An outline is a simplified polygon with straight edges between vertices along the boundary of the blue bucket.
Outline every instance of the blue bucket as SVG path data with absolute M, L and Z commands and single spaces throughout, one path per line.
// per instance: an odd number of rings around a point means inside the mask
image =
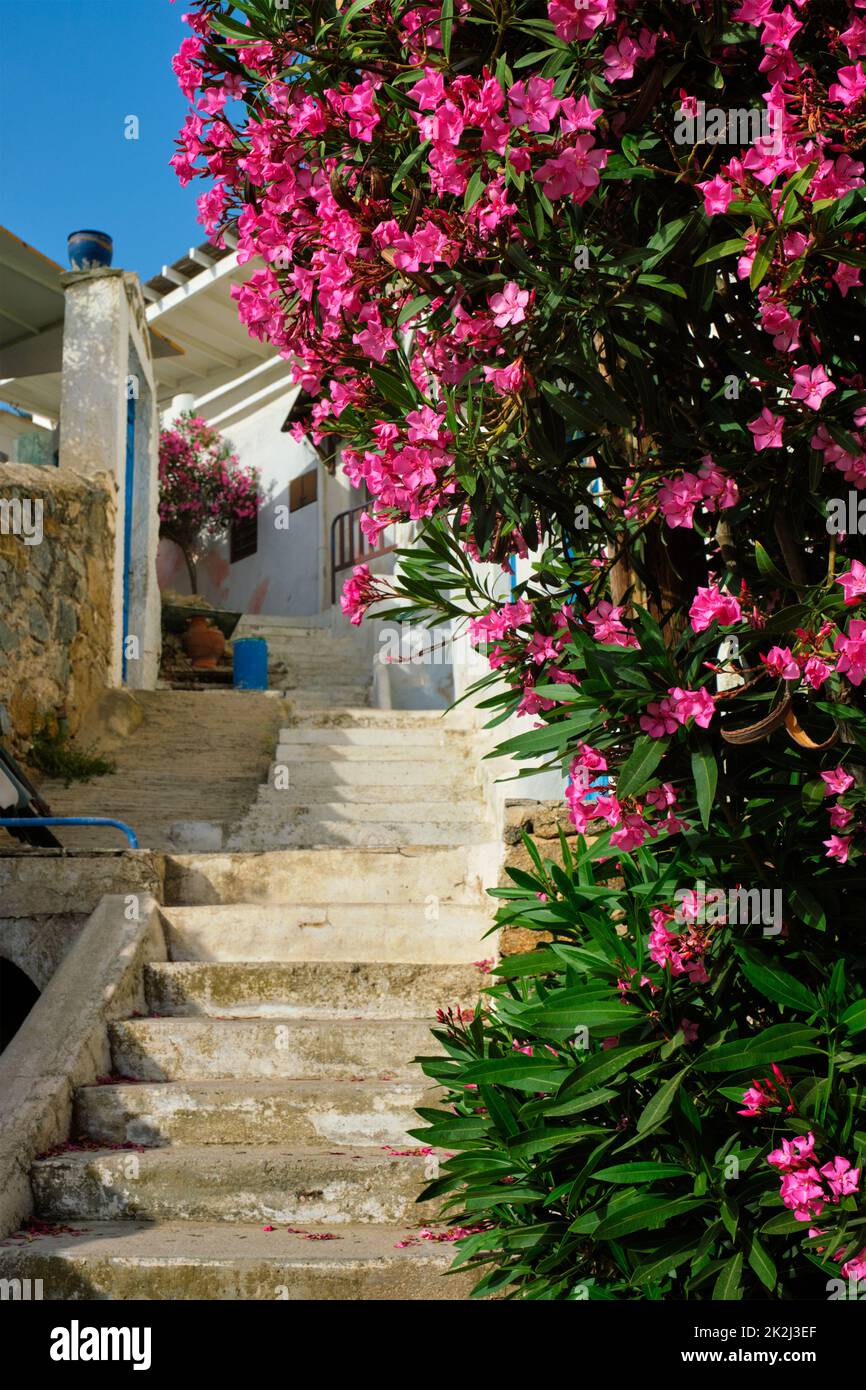
M 243 638 L 235 641 L 233 645 L 233 687 L 242 690 L 268 690 L 268 650 L 267 641 L 261 638 Z

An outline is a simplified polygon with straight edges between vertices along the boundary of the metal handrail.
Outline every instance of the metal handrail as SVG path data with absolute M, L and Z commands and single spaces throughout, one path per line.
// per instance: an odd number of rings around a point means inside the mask
M 360 515 L 368 511 L 369 502 L 340 512 L 332 521 L 330 536 L 331 586 L 331 605 L 335 604 L 337 595 L 337 574 L 356 565 L 360 561 L 375 558 L 393 552 L 397 545 L 371 546 L 360 527 Z M 337 554 L 339 541 L 339 560 Z
M 33 817 L 0 817 L 0 827 L 31 828 L 40 826 L 47 827 L 70 825 L 97 826 L 109 826 L 119 829 L 127 836 L 130 848 L 137 849 L 139 846 L 136 834 L 127 824 L 115 819 L 95 817 L 73 817 L 35 816 Z

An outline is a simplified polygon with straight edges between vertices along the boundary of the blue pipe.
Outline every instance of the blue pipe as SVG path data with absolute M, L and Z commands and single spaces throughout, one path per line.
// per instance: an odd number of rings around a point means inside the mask
M 110 826 L 121 830 L 127 837 L 131 848 L 135 849 L 139 848 L 137 837 L 131 827 L 118 820 L 96 817 L 40 817 L 14 818 L 0 817 L 0 827 L 26 828 L 40 826 L 50 827 L 68 825 L 99 826 Z

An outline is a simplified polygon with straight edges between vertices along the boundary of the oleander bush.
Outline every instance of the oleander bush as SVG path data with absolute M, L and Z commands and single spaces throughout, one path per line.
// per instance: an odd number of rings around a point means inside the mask
M 538 950 L 506 961 L 472 1020 L 446 1013 L 438 1033 L 448 1056 L 424 1064 L 449 1089 L 450 1113 L 423 1112 L 430 1137 L 454 1153 L 431 1191 L 447 1194 L 462 1235 L 456 1260 L 480 1266 L 478 1290 L 522 1298 L 823 1298 L 866 1278 L 862 1179 L 866 1002 L 862 919 L 866 777 L 866 568 L 859 507 L 866 487 L 866 361 L 864 350 L 866 10 L 861 0 L 446 0 L 440 5 L 364 0 L 352 4 L 198 0 L 174 69 L 193 105 L 173 161 L 181 180 L 204 179 L 199 213 L 211 236 L 231 222 L 253 274 L 236 296 L 249 331 L 283 351 L 310 403 L 298 431 L 339 438 L 346 475 L 373 498 L 364 527 L 372 539 L 392 521 L 415 520 L 422 534 L 389 582 L 359 566 L 342 594 L 346 613 L 465 625 L 491 668 L 474 693 L 494 725 L 526 716 L 498 750 L 528 764 L 561 768 L 579 852 L 515 877 L 500 917 L 543 932 Z M 528 573 L 503 602 L 497 574 L 518 555 Z

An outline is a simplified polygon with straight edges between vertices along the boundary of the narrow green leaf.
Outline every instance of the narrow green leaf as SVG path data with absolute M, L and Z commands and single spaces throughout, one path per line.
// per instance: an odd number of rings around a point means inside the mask
M 682 1081 L 690 1068 L 686 1067 L 663 1084 L 647 1104 L 640 1116 L 637 1123 L 637 1129 L 639 1133 L 652 1129 L 666 1117 L 675 1098 Z
M 716 1280 L 711 1298 L 715 1301 L 738 1301 L 742 1298 L 741 1279 L 743 1260 L 742 1252 L 738 1252 L 725 1263 Z
M 708 828 L 713 804 L 715 799 L 718 777 L 718 764 L 708 741 L 702 739 L 691 755 L 691 765 L 695 788 L 696 798 L 704 829 Z
M 655 739 L 647 735 L 643 735 L 637 739 L 631 754 L 617 776 L 616 783 L 617 796 L 621 799 L 639 794 L 645 789 L 668 748 L 669 740 L 664 738 Z

